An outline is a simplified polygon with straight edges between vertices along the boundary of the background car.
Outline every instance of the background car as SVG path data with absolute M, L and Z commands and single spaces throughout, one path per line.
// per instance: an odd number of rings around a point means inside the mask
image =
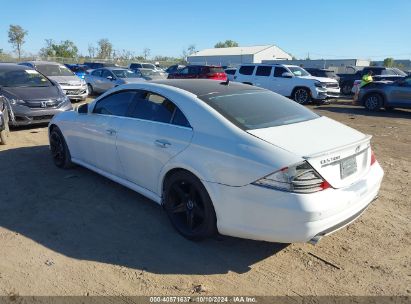
M 400 108 L 411 108 L 411 77 L 406 77 L 408 78 L 401 79 L 394 82 L 389 82 L 389 83 L 382 81 L 378 82 L 372 82 L 366 85 L 360 89 L 358 99 L 361 105 L 363 105 L 366 109 L 374 111 L 378 110 L 384 107 L 387 109 L 391 109 L 395 107 Z
M 237 69 L 235 68 L 227 68 L 224 70 L 227 76 L 228 80 L 232 81 L 234 80 L 234 76 L 236 72 Z
M 186 66 L 184 65 L 174 64 L 176 65 L 172 65 L 168 67 L 165 71 L 167 74 L 172 74 L 176 73 L 180 70 L 181 70 Z
M 137 76 L 149 81 L 152 80 L 168 79 L 167 78 L 166 73 L 155 70 L 142 68 L 138 68 L 138 69 L 133 70 L 136 74 Z
M 377 81 L 382 80 L 395 81 L 399 79 L 403 79 L 406 75 L 405 73 L 399 70 L 394 68 L 378 67 L 371 66 L 369 67 L 365 67 L 362 69 L 355 71 L 355 73 L 351 73 L 337 74 L 340 78 L 339 82 L 341 89 L 342 94 L 349 95 L 356 92 L 356 89 L 353 90 L 354 83 L 357 84 L 361 81 L 362 77 L 367 74 L 371 71 L 373 79 Z
M 234 81 L 257 86 L 267 89 L 292 99 L 298 103 L 305 104 L 314 101 L 320 104 L 327 99 L 339 97 L 340 93 L 340 89 L 338 83 L 335 79 L 320 77 L 316 77 L 311 75 L 304 69 L 298 66 L 281 64 L 244 64 L 239 67 L 234 76 Z
M 9 135 L 9 127 L 8 123 L 9 119 L 8 110 L 9 104 L 8 106 L 8 101 L 4 96 L 0 96 L 0 144 L 3 145 L 7 144 Z
M 73 163 L 83 166 L 136 191 L 162 205 L 172 224 L 181 235 L 192 240 L 201 240 L 218 232 L 231 236 L 275 242 L 317 242 L 320 238 L 345 226 L 360 216 L 378 194 L 384 173 L 371 150 L 370 137 L 324 116 L 320 116 L 289 99 L 265 89 L 242 84 L 197 79 L 193 80 L 165 80 L 130 84 L 115 88 L 88 104 L 81 105 L 78 110 L 57 115 L 49 125 L 50 146 L 54 163 L 61 168 L 70 167 Z
M 197 78 L 202 79 L 210 79 L 223 81 L 227 81 L 227 76 L 222 67 L 221 66 L 201 65 L 189 65 L 173 74 L 169 74 L 167 79 L 193 79 Z
M 157 66 L 151 63 L 132 63 L 129 65 L 129 69 L 134 70 L 140 68 L 155 70 L 157 70 Z
M 87 71 L 89 68 L 88 66 L 79 64 L 65 64 L 65 66 L 71 70 L 75 75 L 82 79 L 84 79 L 84 78 L 87 73 Z
M 37 71 L 26 66 L 11 64 L 0 64 L 0 95 L 7 99 L 10 105 L 9 120 L 9 124 L 13 126 L 18 126 L 49 122 L 55 114 L 66 111 L 71 110 L 72 106 L 70 100 L 63 92 L 58 84 L 52 81 Z
M 131 70 L 122 68 L 114 67 L 107 67 L 94 70 L 85 76 L 85 80 L 87 84 L 90 95 L 97 93 L 103 93 L 108 90 L 112 88 L 123 84 L 141 81 L 145 81 L 146 80 L 140 76 L 142 75 L 136 73 Z
M 70 100 L 85 100 L 88 95 L 87 85 L 84 79 L 80 79 L 69 69 L 65 66 L 61 64 L 55 62 L 39 61 L 29 61 L 27 62 L 18 63 L 21 65 L 24 65 L 35 69 L 44 75 L 58 83 L 61 87 L 64 93 L 68 96 Z
M 84 65 L 87 66 L 89 70 L 98 69 L 96 68 L 111 67 L 116 67 L 117 65 L 113 63 L 94 62 L 84 62 L 83 66 Z
M 303 68 L 313 76 L 335 79 L 337 81 L 339 81 L 340 78 L 334 71 L 325 69 L 313 68 Z

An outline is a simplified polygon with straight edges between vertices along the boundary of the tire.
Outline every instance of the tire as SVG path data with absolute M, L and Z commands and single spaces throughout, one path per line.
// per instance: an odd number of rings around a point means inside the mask
M 8 139 L 10 135 L 10 132 L 8 120 L 8 114 L 7 109 L 4 114 L 5 114 L 5 120 L 4 122 L 5 126 L 4 130 L 1 130 L 0 133 L 0 144 L 2 145 L 6 145 L 8 143 Z
M 190 240 L 199 241 L 209 237 L 215 234 L 217 230 L 216 225 L 216 214 L 211 200 L 205 188 L 199 179 L 192 174 L 186 171 L 178 171 L 165 180 L 164 191 L 164 197 L 163 206 L 174 228 L 184 237 Z
M 67 169 L 72 167 L 75 165 L 71 161 L 71 156 L 65 140 L 63 135 L 58 127 L 54 127 L 50 133 L 50 149 L 52 156 L 54 164 L 58 167 L 63 169 Z
M 306 88 L 296 88 L 292 94 L 293 100 L 300 104 L 305 104 L 311 101 L 311 96 L 310 91 Z
M 252 85 L 254 85 L 252 83 L 248 82 L 243 82 L 243 84 Z
M 91 84 L 88 83 L 87 85 L 88 89 L 88 94 L 89 96 L 93 96 L 95 93 L 93 88 Z
M 383 99 L 381 95 L 376 93 L 372 93 L 367 95 L 366 95 L 363 100 L 364 100 L 363 103 L 365 108 L 370 111 L 379 111 L 383 104 Z
M 351 85 L 348 83 L 343 83 L 342 87 L 341 85 L 341 90 L 342 94 L 346 95 L 350 95 L 352 94 L 351 89 L 352 91 L 352 85 Z

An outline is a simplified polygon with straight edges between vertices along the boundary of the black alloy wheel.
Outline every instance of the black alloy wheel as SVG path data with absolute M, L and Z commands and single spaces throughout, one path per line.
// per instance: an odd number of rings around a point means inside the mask
M 167 214 L 176 230 L 185 237 L 191 240 L 200 240 L 208 237 L 215 233 L 216 229 L 216 219 L 215 212 L 208 194 L 200 181 L 190 173 L 182 171 L 176 173 L 170 177 L 165 186 L 165 194 L 164 206 Z

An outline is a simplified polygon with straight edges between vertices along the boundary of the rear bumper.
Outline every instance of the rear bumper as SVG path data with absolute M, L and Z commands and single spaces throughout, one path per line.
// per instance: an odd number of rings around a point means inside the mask
M 273 190 L 251 185 L 240 187 L 232 187 L 210 183 L 205 183 L 213 201 L 217 216 L 217 226 L 220 233 L 237 237 L 274 242 L 292 243 L 297 242 L 307 242 L 315 237 L 329 234 L 347 225 L 356 219 L 365 210 L 378 194 L 383 176 L 383 171 L 379 164 L 375 163 L 363 178 L 348 187 L 339 189 L 329 189 L 311 194 L 298 194 Z

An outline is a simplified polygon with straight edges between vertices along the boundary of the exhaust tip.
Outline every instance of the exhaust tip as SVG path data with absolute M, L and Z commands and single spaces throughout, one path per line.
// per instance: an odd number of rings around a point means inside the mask
M 318 235 L 316 236 L 315 236 L 307 242 L 310 243 L 308 244 L 315 245 L 321 240 L 322 236 Z

